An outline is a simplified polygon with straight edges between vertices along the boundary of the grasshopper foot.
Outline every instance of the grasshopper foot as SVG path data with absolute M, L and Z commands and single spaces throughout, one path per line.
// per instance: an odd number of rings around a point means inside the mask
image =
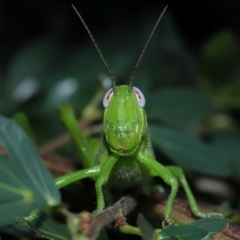
M 174 220 L 167 216 L 166 215 L 162 223 L 162 228 L 165 229 L 172 226 L 176 226 L 176 224 Z

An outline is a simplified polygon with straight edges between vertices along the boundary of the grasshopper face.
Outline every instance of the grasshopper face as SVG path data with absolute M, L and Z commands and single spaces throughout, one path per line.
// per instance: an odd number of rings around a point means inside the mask
M 146 131 L 146 121 L 145 112 L 143 108 L 145 104 L 145 99 L 143 95 L 140 90 L 135 87 L 131 88 L 125 84 L 121 86 L 117 86 L 115 90 L 111 89 L 106 93 L 103 102 L 104 107 L 106 107 L 104 113 L 104 124 L 103 128 L 105 137 L 111 151 L 119 155 L 130 155 L 134 153 L 138 147 L 142 137 Z

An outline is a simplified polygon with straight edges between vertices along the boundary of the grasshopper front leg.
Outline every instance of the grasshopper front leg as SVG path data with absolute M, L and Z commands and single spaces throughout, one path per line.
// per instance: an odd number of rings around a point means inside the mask
M 171 189 L 171 191 L 167 201 L 167 203 L 164 210 L 164 219 L 169 225 L 173 225 L 174 223 L 170 216 L 173 205 L 178 189 L 178 183 L 177 179 L 169 170 L 154 159 L 147 157 L 140 153 L 137 157 L 138 161 L 144 164 L 147 168 L 151 170 L 158 176 L 163 179 L 166 184 L 170 185 Z
M 103 193 L 102 187 L 107 183 L 109 176 L 115 163 L 117 162 L 118 158 L 113 154 L 111 154 L 102 164 L 101 169 L 96 180 L 95 186 L 96 190 L 97 198 L 97 211 L 101 210 L 105 207 L 105 203 Z
M 76 181 L 86 178 L 94 178 L 98 176 L 100 171 L 100 166 L 94 166 L 96 167 L 88 168 L 80 170 L 67 174 L 66 174 L 55 179 L 55 184 L 58 189 L 59 189 L 68 185 Z

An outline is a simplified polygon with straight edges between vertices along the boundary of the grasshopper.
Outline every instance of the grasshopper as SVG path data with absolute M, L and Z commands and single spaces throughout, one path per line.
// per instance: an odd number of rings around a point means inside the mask
M 110 184 L 129 186 L 140 184 L 148 180 L 152 177 L 160 177 L 171 189 L 164 211 L 164 222 L 168 225 L 173 225 L 174 221 L 171 217 L 171 212 L 173 205 L 179 186 L 180 182 L 186 194 L 191 210 L 195 216 L 203 218 L 210 217 L 221 217 L 220 213 L 207 213 L 200 210 L 190 188 L 183 171 L 179 166 L 164 166 L 156 160 L 152 150 L 151 140 L 149 136 L 148 130 L 146 113 L 144 109 L 145 101 L 144 95 L 137 87 L 133 86 L 134 77 L 146 49 L 167 7 L 162 12 L 152 30 L 138 60 L 131 77 L 129 85 L 116 86 L 114 78 L 98 46 L 89 29 L 81 16 L 74 6 L 72 5 L 79 18 L 87 31 L 111 78 L 112 82 L 112 87 L 106 93 L 103 99 L 104 114 L 103 123 L 103 128 L 102 145 L 97 156 L 94 166 L 81 170 L 75 174 L 75 179 L 91 178 L 95 178 L 95 186 L 97 198 L 97 206 L 96 213 L 105 208 L 105 203 L 103 191 L 104 184 Z

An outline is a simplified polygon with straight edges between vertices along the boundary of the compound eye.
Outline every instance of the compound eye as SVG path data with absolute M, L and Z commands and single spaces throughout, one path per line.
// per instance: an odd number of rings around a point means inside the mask
M 135 95 L 137 100 L 140 107 L 144 107 L 145 105 L 145 98 L 143 94 L 137 87 L 133 87 L 132 90 L 133 91 Z
M 110 88 L 106 93 L 104 96 L 103 101 L 103 106 L 105 109 L 108 105 L 113 94 L 113 88 Z

